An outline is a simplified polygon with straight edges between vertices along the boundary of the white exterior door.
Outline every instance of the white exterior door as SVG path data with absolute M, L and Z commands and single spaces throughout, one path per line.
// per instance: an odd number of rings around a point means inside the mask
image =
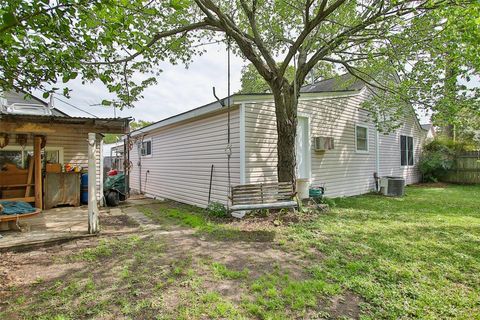
M 310 146 L 309 123 L 309 119 L 306 117 L 298 117 L 297 131 L 296 144 L 296 151 L 297 173 L 297 179 L 306 179 L 310 178 Z

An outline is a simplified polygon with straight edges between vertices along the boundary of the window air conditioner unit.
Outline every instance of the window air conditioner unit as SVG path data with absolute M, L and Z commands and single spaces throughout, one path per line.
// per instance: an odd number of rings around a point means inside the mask
M 404 196 L 405 190 L 405 179 L 402 177 L 394 177 L 389 176 L 385 177 L 381 177 L 379 187 L 380 187 L 380 191 L 383 195 L 390 196 Z
M 330 150 L 334 149 L 334 142 L 333 137 L 314 137 L 314 150 L 317 151 L 323 151 Z

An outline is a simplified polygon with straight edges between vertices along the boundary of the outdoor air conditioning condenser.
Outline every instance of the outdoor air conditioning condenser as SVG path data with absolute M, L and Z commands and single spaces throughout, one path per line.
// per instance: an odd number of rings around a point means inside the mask
M 380 178 L 380 191 L 383 195 L 390 196 L 404 196 L 405 192 L 405 179 L 402 177 L 396 177 L 386 176 L 388 177 L 384 177 Z

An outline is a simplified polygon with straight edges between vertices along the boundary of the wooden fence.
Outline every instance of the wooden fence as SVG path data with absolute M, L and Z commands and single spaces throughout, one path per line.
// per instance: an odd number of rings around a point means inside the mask
M 480 150 L 476 151 L 465 152 L 458 156 L 455 161 L 453 169 L 446 174 L 441 181 L 453 183 L 470 184 L 480 184 Z

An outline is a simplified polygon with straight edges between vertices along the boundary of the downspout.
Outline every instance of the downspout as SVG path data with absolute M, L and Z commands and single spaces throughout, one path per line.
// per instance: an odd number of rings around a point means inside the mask
M 380 156 L 379 139 L 380 141 L 379 132 L 377 128 L 376 127 L 375 142 L 375 174 L 374 174 L 376 186 L 376 190 L 377 192 L 379 191 L 380 165 Z

